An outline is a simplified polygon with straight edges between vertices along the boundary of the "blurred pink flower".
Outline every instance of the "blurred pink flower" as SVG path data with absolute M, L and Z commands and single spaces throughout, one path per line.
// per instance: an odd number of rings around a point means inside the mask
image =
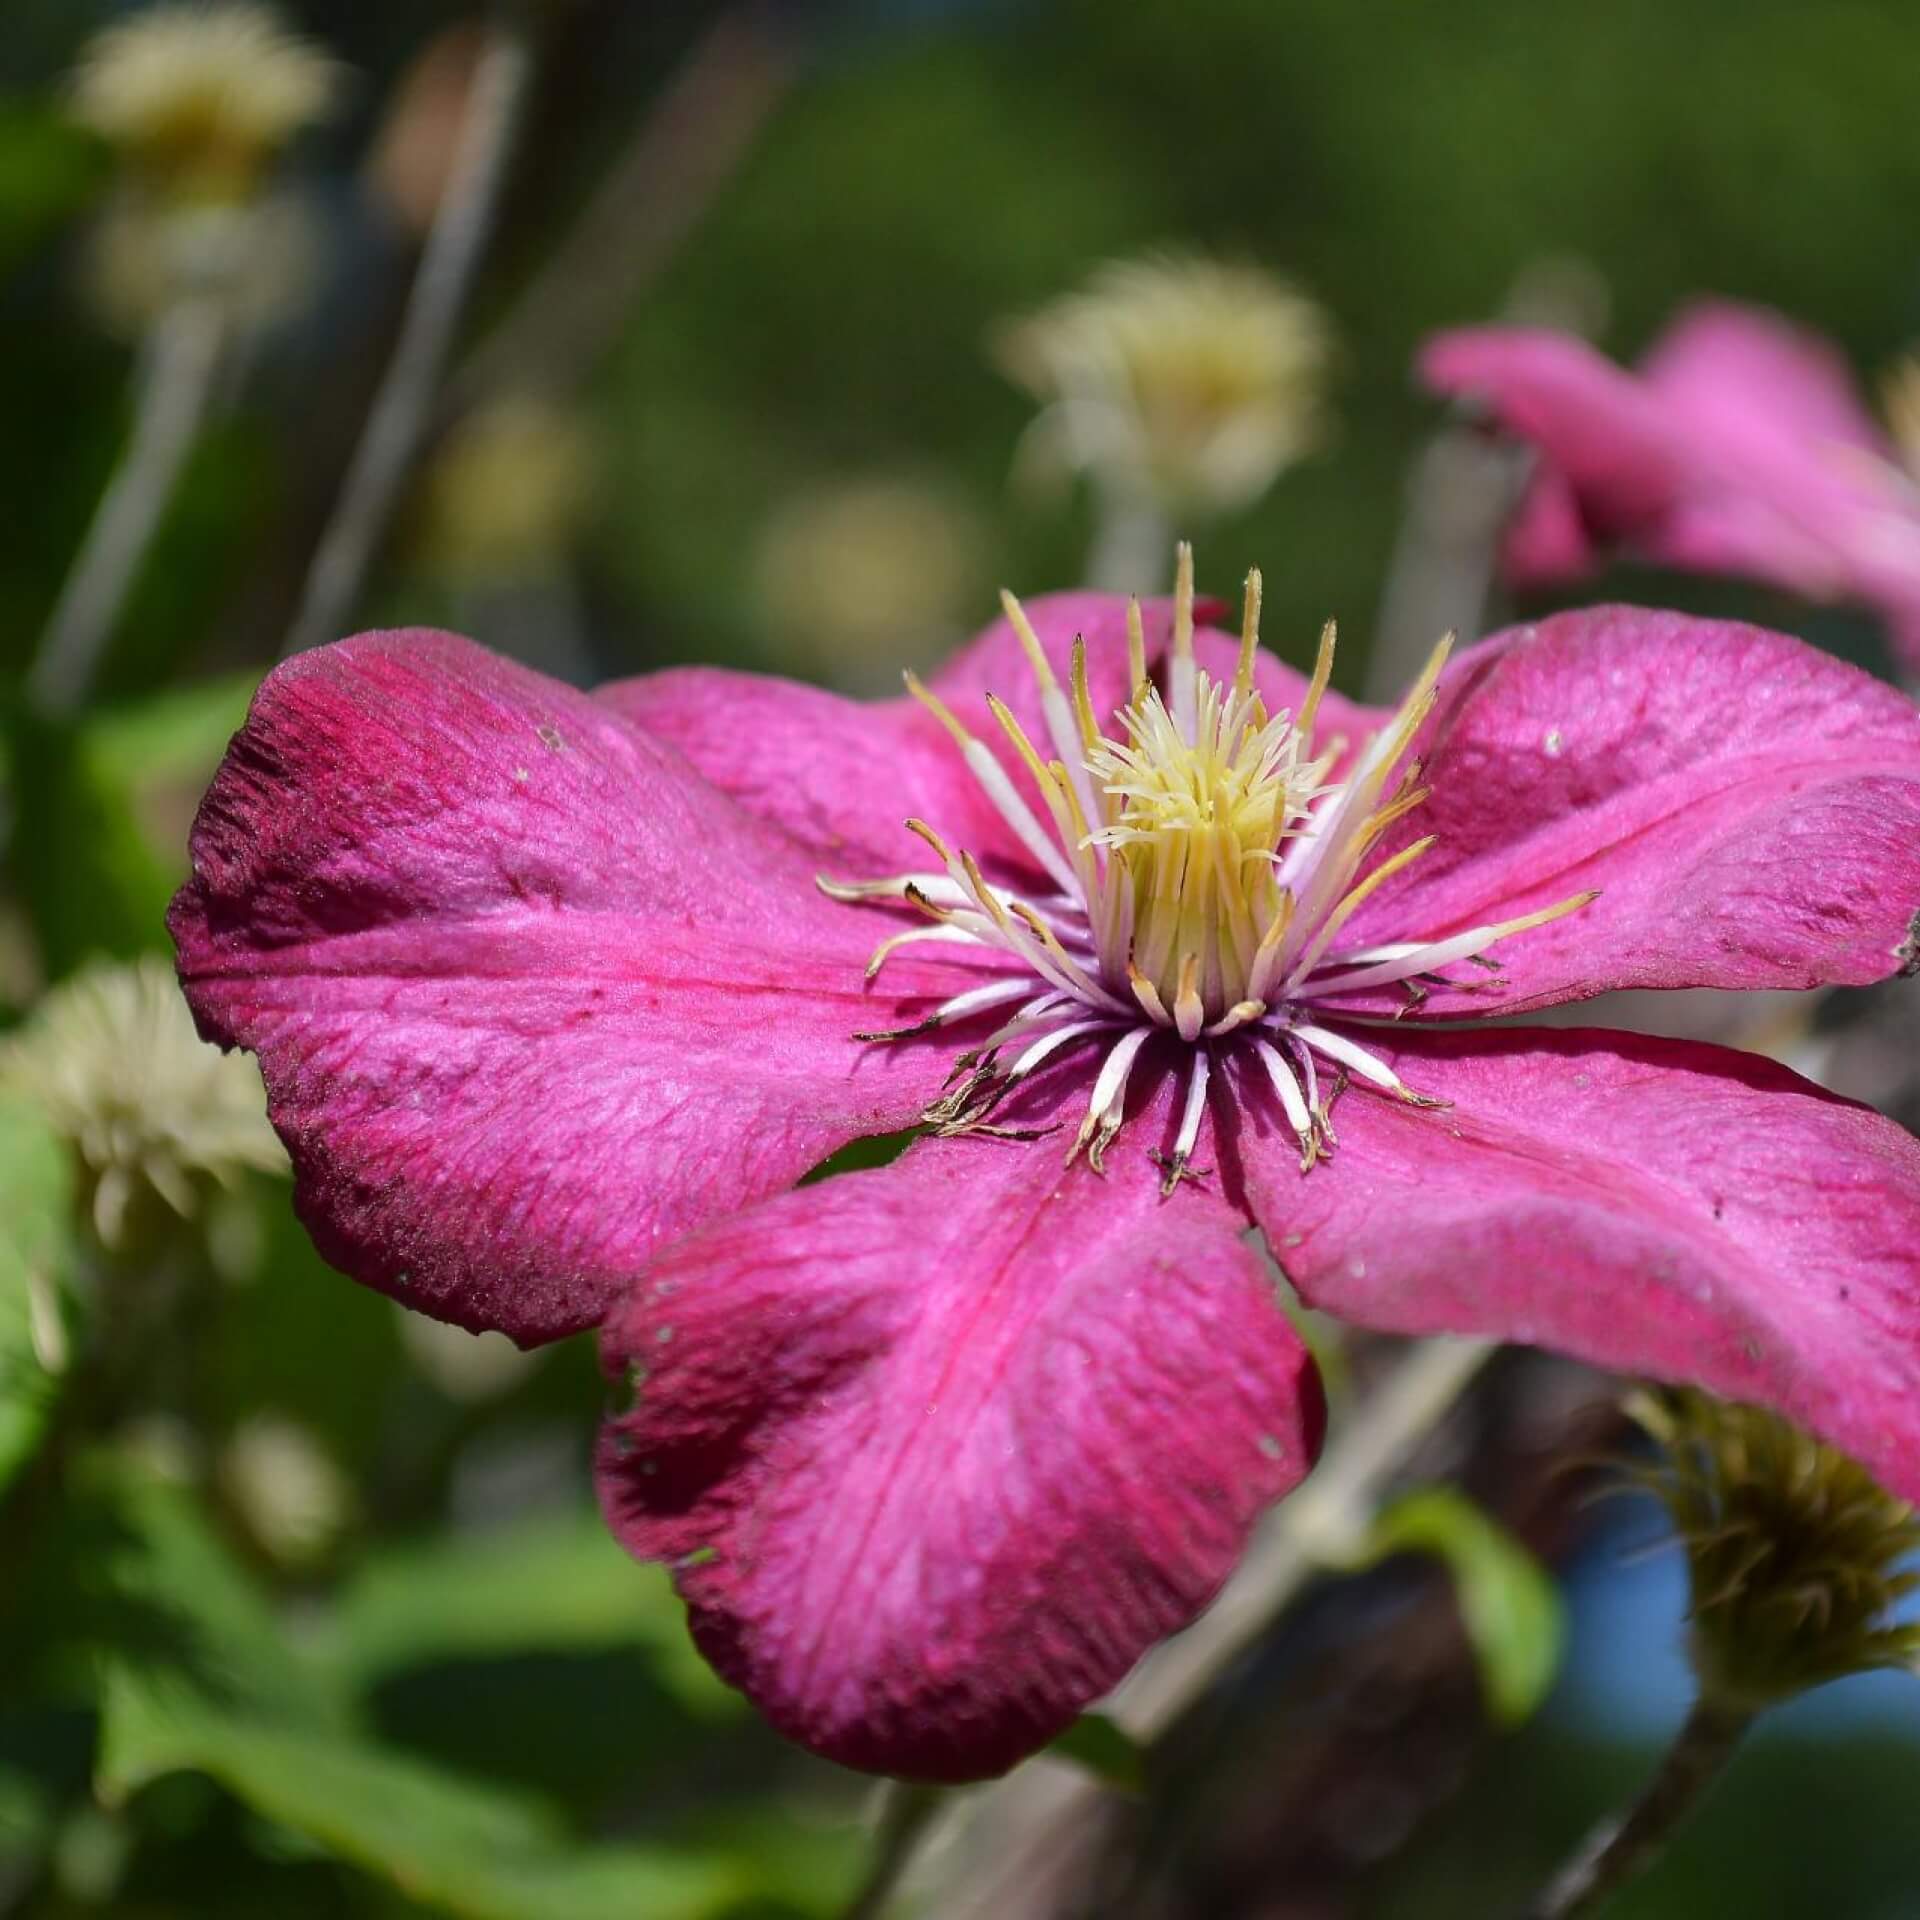
M 1807 987 L 1910 970 L 1920 889 L 1920 715 L 1894 691 L 1779 634 L 1626 609 L 1577 613 L 1496 636 L 1426 675 L 1395 714 L 1358 708 L 1290 669 L 1176 608 L 1059 595 L 990 628 L 914 698 L 866 706 L 783 680 L 694 668 L 576 693 L 445 633 L 371 633 L 295 659 L 267 679 L 202 808 L 172 924 L 184 986 L 206 1035 L 258 1052 L 309 1228 L 345 1271 L 431 1313 L 533 1342 L 601 1323 L 608 1375 L 633 1396 L 608 1417 L 599 1464 L 608 1518 L 635 1554 L 671 1564 L 708 1657 L 789 1735 L 846 1764 L 937 1780 L 990 1774 L 1036 1749 L 1213 1596 L 1259 1512 L 1308 1470 L 1323 1424 L 1317 1378 L 1245 1233 L 1254 1223 L 1307 1301 L 1374 1328 L 1494 1334 L 1778 1408 L 1920 1496 L 1920 1145 L 1891 1123 L 1761 1060 L 1699 1044 L 1481 1022 L 1622 987 Z M 836 1147 L 924 1121 L 924 1135 L 890 1166 L 794 1186 Z M 934 857 L 899 873 L 905 815 Z
M 1508 431 L 1534 444 L 1541 457 L 1509 536 L 1506 559 L 1515 583 L 1544 585 L 1588 576 L 1617 547 L 1656 565 L 1753 577 L 1821 602 L 1856 601 L 1877 610 L 1903 663 L 1920 670 L 1920 495 L 1909 449 L 1899 446 L 1864 408 L 1845 362 L 1831 346 L 1768 311 L 1706 302 L 1686 310 L 1632 373 L 1573 336 L 1540 329 L 1486 328 L 1443 333 L 1427 343 L 1419 358 L 1420 377 L 1436 393 L 1478 401 Z

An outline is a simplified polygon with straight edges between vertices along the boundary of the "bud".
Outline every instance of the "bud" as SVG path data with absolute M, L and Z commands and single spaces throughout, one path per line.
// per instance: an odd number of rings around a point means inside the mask
M 1900 1624 L 1891 1617 L 1899 1601 L 1920 1587 L 1920 1572 L 1901 1566 L 1920 1550 L 1920 1520 L 1909 1506 L 1884 1492 L 1862 1467 L 1767 1411 L 1723 1403 L 1694 1390 L 1636 1394 L 1627 1411 L 1658 1444 L 1660 1458 L 1632 1469 L 1632 1478 L 1666 1505 L 1688 1557 L 1691 1592 L 1689 1651 L 1706 1700 L 1749 1713 L 1850 1673 L 1913 1666 L 1920 1660 L 1920 1624 Z
M 74 116 L 115 144 L 151 190 L 176 203 L 232 203 L 250 199 L 274 159 L 294 135 L 323 118 L 337 99 L 343 68 L 308 41 L 286 30 L 267 7 L 248 4 L 172 4 L 155 6 L 95 36 L 84 49 L 71 91 Z
M 1030 448 L 1043 462 L 1086 474 L 1119 493 L 1144 498 L 1176 518 L 1244 508 L 1260 497 L 1284 469 L 1322 442 L 1328 429 L 1322 399 L 1332 354 L 1332 334 L 1322 308 L 1279 278 L 1255 266 L 1170 256 L 1108 264 L 1086 287 L 999 331 L 992 344 L 1007 375 L 1045 404 Z
M 125 965 L 98 963 L 49 992 L 29 1020 L 0 1045 L 0 1083 L 18 1087 L 39 1103 L 55 1127 L 69 1139 L 92 1182 L 92 1219 L 102 1244 L 117 1250 L 127 1245 L 132 1216 L 154 1198 L 183 1219 L 197 1213 L 207 1181 L 231 1185 L 243 1170 L 284 1171 L 285 1155 L 269 1124 L 258 1070 L 244 1054 L 226 1055 L 199 1039 L 169 966 L 155 955 Z

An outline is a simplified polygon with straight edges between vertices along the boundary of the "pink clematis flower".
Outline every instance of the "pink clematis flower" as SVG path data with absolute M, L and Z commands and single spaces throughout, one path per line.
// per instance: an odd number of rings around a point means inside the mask
M 1172 607 L 1068 595 L 1017 606 L 912 699 L 866 706 L 773 678 L 683 669 L 580 694 L 443 633 L 370 633 L 293 660 L 267 679 L 202 808 L 172 922 L 186 992 L 207 1035 L 258 1053 L 310 1230 L 336 1265 L 420 1309 L 532 1343 L 599 1323 L 617 1405 L 599 1455 L 604 1509 L 635 1554 L 671 1564 L 707 1656 L 791 1737 L 850 1765 L 939 1780 L 999 1771 L 1045 1742 L 1216 1592 L 1258 1513 L 1308 1471 L 1323 1425 L 1318 1382 L 1246 1232 L 1252 1223 L 1307 1300 L 1373 1328 L 1494 1334 L 1779 1408 L 1920 1496 L 1920 1145 L 1891 1123 L 1761 1060 L 1700 1045 L 1486 1022 L 1622 987 L 1806 987 L 1912 971 L 1920 890 L 1920 715 L 1894 691 L 1779 634 L 1627 609 L 1568 614 L 1433 661 L 1397 712 L 1366 711 L 1328 690 L 1331 633 L 1308 680 L 1259 651 L 1255 575 L 1241 638 L 1197 629 L 1186 556 Z M 923 1137 L 886 1167 L 794 1185 L 844 1142 L 921 1124 Z
M 1485 405 L 1502 428 L 1536 445 L 1541 457 L 1509 535 L 1505 560 L 1517 585 L 1545 585 L 1583 578 L 1601 563 L 1603 549 L 1622 549 L 1656 565 L 1757 578 L 1820 602 L 1855 601 L 1877 609 L 1904 664 L 1920 670 L 1920 455 L 1904 403 L 1899 437 L 1890 436 L 1863 407 L 1845 362 L 1828 344 L 1768 312 L 1723 302 L 1691 306 L 1649 352 L 1637 373 L 1624 371 L 1577 337 L 1541 329 L 1485 328 L 1444 333 L 1427 342 L 1417 364 L 1428 388 Z

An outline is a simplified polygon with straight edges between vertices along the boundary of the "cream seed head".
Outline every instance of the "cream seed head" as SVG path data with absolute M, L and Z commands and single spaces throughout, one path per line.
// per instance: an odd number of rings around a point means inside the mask
M 1247 505 L 1326 436 L 1324 393 L 1332 352 L 1331 328 L 1318 304 L 1263 268 L 1190 256 L 1163 255 L 1109 264 L 1085 286 L 1002 330 L 994 345 L 1005 372 L 1045 404 L 1035 444 L 1043 459 L 1151 498 L 1168 512 L 1215 513 Z
M 135 1210 L 151 1196 L 184 1219 L 197 1211 L 207 1182 L 230 1183 L 244 1170 L 282 1171 L 286 1156 L 267 1119 L 258 1069 L 242 1054 L 226 1054 L 198 1037 L 170 966 L 151 954 L 127 965 L 97 964 L 51 990 L 29 1020 L 0 1046 L 0 1084 L 15 1086 L 37 1101 L 57 1130 L 68 1138 L 92 1184 L 92 1218 L 101 1242 L 113 1249 L 125 1243 Z
M 250 198 L 270 162 L 294 135 L 326 116 L 338 95 L 344 68 L 314 45 L 284 27 L 272 9 L 236 1 L 229 4 L 167 4 L 152 6 L 89 41 L 72 82 L 73 115 L 115 144 L 148 180 L 171 197 L 191 201 L 229 201 Z
M 1687 1555 L 1691 1589 L 1689 1648 L 1704 1692 L 1725 1706 L 1752 1711 L 1852 1672 L 1920 1666 L 1920 1625 L 1896 1617 L 1903 1601 L 1920 1588 L 1920 1515 L 1878 1486 L 1864 1468 L 1775 1414 L 1689 1390 L 1639 1392 L 1627 1405 L 1632 1418 L 1657 1442 L 1658 1457 L 1632 1476 L 1665 1505 Z

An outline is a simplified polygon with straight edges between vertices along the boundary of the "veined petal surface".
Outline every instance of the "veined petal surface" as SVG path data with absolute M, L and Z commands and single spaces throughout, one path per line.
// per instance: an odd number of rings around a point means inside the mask
M 170 914 L 185 992 L 207 1037 L 256 1051 L 297 1176 L 296 1203 L 323 1254 L 354 1276 L 440 1317 L 534 1342 L 594 1324 L 616 1287 L 682 1231 L 786 1185 L 849 1138 L 908 1125 L 941 1080 L 944 1051 L 862 1046 L 855 1030 L 908 1023 L 938 994 L 980 980 L 982 970 L 911 958 L 863 992 L 871 918 L 820 897 L 807 853 L 715 792 L 675 753 L 578 693 L 448 634 L 368 634 L 290 661 L 265 682 L 203 805 L 192 837 L 193 873 Z
M 1401 1333 L 1469 1333 L 1549 1347 L 1612 1369 L 1690 1384 L 1777 1410 L 1861 1461 L 1902 1498 L 1920 1499 L 1920 1143 L 1882 1115 L 1824 1093 L 1780 1066 L 1723 1048 L 1596 1031 L 1514 1030 L 1408 1036 L 1380 1050 L 1411 1085 L 1452 1105 L 1427 1111 L 1353 1094 L 1336 1104 L 1339 1150 L 1304 1179 L 1284 1127 L 1248 1127 L 1240 1142 L 1251 1206 L 1281 1263 L 1308 1302 L 1362 1326 Z
M 925 1140 L 890 1167 L 805 1188 L 684 1241 L 641 1279 L 602 1336 L 608 1372 L 631 1383 L 634 1405 L 608 1423 L 601 1449 L 602 1502 L 617 1533 L 638 1556 L 673 1563 L 702 1649 L 787 1734 L 846 1765 L 951 1781 L 997 1773 L 1034 1750 L 1120 1679 L 1149 1644 L 1193 1618 L 1229 1574 L 1257 1512 L 1296 1484 L 1317 1450 L 1323 1412 L 1316 1377 L 1232 1206 L 1190 1183 L 1165 1200 L 1145 1149 L 1116 1151 L 1105 1179 L 1064 1163 L 1058 1134 L 1039 1141 Z M 1164 1085 L 1135 1124 L 1147 1140 L 1171 1127 L 1172 1091 Z M 1085 1090 L 1066 1075 L 1060 1115 L 1072 1121 Z
M 1797 988 L 1881 980 L 1913 964 L 1913 922 L 1920 909 L 1920 712 L 1894 689 L 1789 637 L 1746 626 L 1624 606 L 1572 612 L 1492 637 L 1457 660 L 1416 751 L 1433 794 L 1388 840 L 1385 851 L 1432 833 L 1436 846 L 1369 901 L 1350 927 L 1350 942 L 1422 940 L 1513 917 L 1590 888 L 1600 892 L 1591 905 L 1494 949 L 1505 969 L 1494 984 L 1456 968 L 1420 1010 L 1427 1017 L 1517 1012 L 1627 987 Z M 1355 1002 L 1383 1012 L 1401 1008 L 1391 992 Z

